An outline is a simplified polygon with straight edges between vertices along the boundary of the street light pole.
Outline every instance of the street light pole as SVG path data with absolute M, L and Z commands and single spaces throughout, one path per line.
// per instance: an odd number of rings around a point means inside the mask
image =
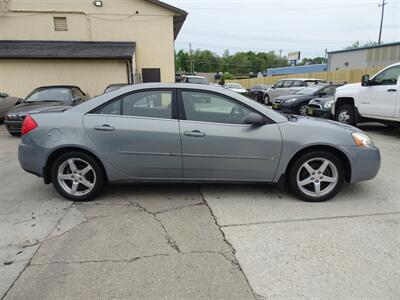
M 384 12 L 384 7 L 389 3 L 384 0 L 382 0 L 382 4 L 380 4 L 377 6 L 382 8 L 381 18 L 380 27 L 379 35 L 378 44 L 381 44 L 382 30 L 383 26 Z

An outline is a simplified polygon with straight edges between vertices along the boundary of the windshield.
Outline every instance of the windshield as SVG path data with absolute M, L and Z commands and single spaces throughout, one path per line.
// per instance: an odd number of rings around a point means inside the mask
M 28 96 L 25 100 L 24 102 L 47 102 L 51 101 L 60 102 L 71 101 L 71 97 L 70 90 L 66 88 L 50 88 L 48 89 L 44 89 L 35 91 Z
M 305 95 L 312 95 L 316 92 L 321 89 L 321 86 L 315 85 L 314 86 L 310 86 L 301 90 L 297 92 L 296 93 L 296 94 Z
M 208 84 L 208 82 L 206 78 L 198 77 L 188 77 L 187 80 L 188 83 L 201 84 Z
M 228 86 L 228 88 L 233 89 L 243 89 L 243 87 L 239 84 L 233 83 L 229 83 Z

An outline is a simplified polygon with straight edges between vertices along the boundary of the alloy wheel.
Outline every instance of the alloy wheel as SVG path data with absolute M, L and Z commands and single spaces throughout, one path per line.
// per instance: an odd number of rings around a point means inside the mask
M 93 167 L 86 161 L 80 158 L 69 158 L 60 165 L 58 169 L 57 176 L 58 183 L 65 192 L 73 196 L 84 196 L 90 193 L 94 189 L 96 182 L 96 174 Z
M 335 165 L 329 160 L 325 158 L 319 157 L 321 158 L 313 158 L 305 162 L 301 166 L 298 170 L 296 178 L 297 184 L 300 190 L 305 194 L 312 197 L 322 197 L 330 193 L 337 185 L 339 176 L 338 171 Z
M 338 115 L 338 121 L 342 123 L 349 124 L 350 120 L 350 112 L 348 110 L 344 109 L 345 110 L 340 111 Z
M 307 116 L 307 112 L 306 105 L 302 105 L 299 109 L 299 114 L 303 116 Z

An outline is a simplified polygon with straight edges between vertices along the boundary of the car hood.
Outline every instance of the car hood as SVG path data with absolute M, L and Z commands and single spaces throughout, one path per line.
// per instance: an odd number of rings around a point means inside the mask
M 55 108 L 59 108 L 70 107 L 63 102 L 36 102 L 34 103 L 23 103 L 16 106 L 11 109 L 8 113 L 17 114 L 37 113 L 45 111 L 51 109 Z
M 229 90 L 231 90 L 238 93 L 246 93 L 246 90 L 244 89 L 238 89 L 232 88 Z
M 316 96 L 304 95 L 296 94 L 292 94 L 290 95 L 280 96 L 275 99 L 284 102 L 288 100 L 295 99 L 304 100 L 311 99 Z
M 361 83 L 359 82 L 357 83 L 347 84 L 339 87 L 335 90 L 338 92 L 346 90 L 351 90 L 358 89 L 361 85 Z
M 323 105 L 328 102 L 334 100 L 334 97 L 322 97 L 320 98 L 315 98 L 310 101 L 309 104 L 319 104 Z
M 324 128 L 329 129 L 344 130 L 352 132 L 362 132 L 361 130 L 357 128 L 350 125 L 345 124 L 330 120 L 303 116 L 293 116 L 289 118 L 289 122 L 295 122 L 301 125 L 312 128 Z

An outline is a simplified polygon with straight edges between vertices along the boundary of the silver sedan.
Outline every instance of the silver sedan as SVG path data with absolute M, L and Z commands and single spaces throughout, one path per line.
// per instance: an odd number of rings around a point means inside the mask
M 107 182 L 234 182 L 286 183 L 297 196 L 306 201 L 325 201 L 336 195 L 345 182 L 349 183 L 375 178 L 380 168 L 380 153 L 369 137 L 357 128 L 327 120 L 319 120 L 306 117 L 292 116 L 287 117 L 241 95 L 219 87 L 185 84 L 144 84 L 125 87 L 98 97 L 72 108 L 30 115 L 26 117 L 22 130 L 22 141 L 19 147 L 19 160 L 23 169 L 43 178 L 46 184 L 52 183 L 61 195 L 71 200 L 82 201 L 93 199 Z

